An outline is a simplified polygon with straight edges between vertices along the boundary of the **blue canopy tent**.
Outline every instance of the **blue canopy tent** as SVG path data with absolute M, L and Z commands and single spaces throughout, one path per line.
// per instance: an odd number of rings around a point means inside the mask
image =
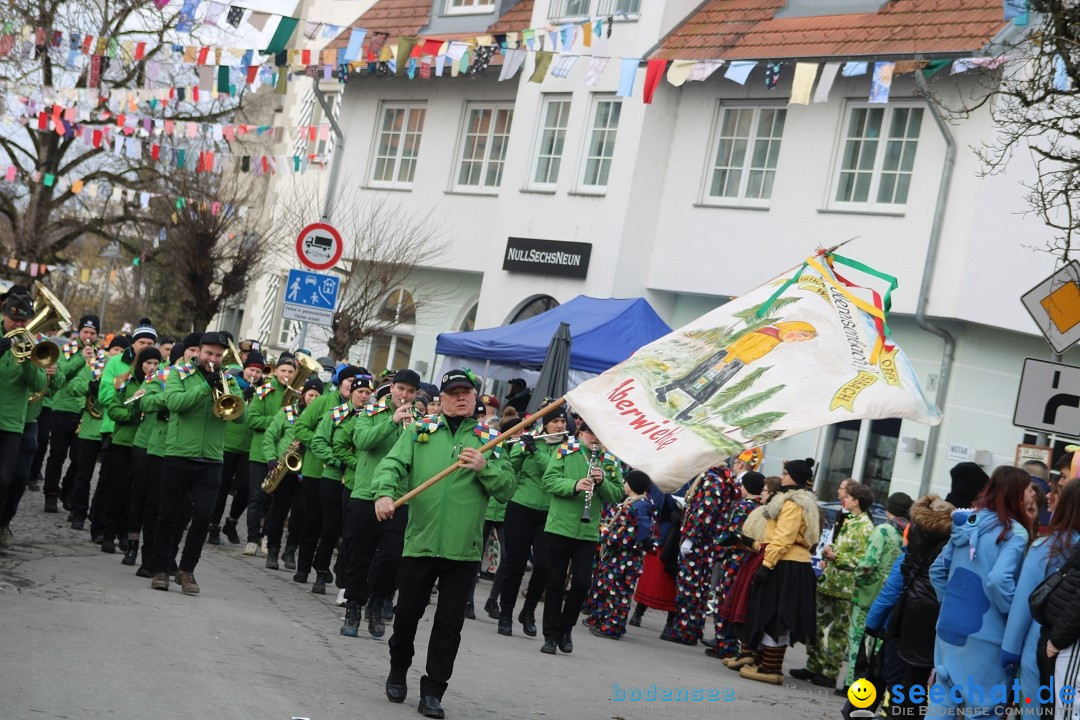
M 442 333 L 437 337 L 436 353 L 447 357 L 446 367 L 466 365 L 484 377 L 506 380 L 519 375 L 532 384 L 542 367 L 551 337 L 563 322 L 570 324 L 571 340 L 570 363 L 572 385 L 602 372 L 626 359 L 639 348 L 672 331 L 643 298 L 621 299 L 602 299 L 580 295 L 558 307 L 523 321 L 506 326 L 466 332 Z

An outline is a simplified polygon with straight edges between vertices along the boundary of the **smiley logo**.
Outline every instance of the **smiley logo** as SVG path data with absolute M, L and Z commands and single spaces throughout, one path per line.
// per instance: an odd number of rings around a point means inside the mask
M 872 705 L 876 697 L 876 690 L 873 684 L 869 681 L 865 679 L 858 679 L 848 688 L 848 700 L 857 708 L 866 708 Z

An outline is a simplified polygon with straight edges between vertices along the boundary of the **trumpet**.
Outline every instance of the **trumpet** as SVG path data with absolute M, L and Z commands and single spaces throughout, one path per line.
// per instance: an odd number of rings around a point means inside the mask
M 585 502 L 580 520 L 583 524 L 591 522 L 591 507 L 593 492 L 594 490 L 590 489 L 585 492 Z M 586 475 L 592 483 L 591 477 L 593 469 L 596 467 L 599 454 L 599 444 L 592 444 L 591 451 Z
M 275 467 L 269 471 L 261 486 L 262 491 L 270 495 L 276 490 L 288 472 L 298 473 L 302 467 L 302 458 L 300 451 L 301 444 L 299 440 L 293 440 L 287 448 L 284 454 Z
M 70 313 L 62 303 L 47 289 L 38 282 L 38 296 L 34 306 L 35 315 L 21 328 L 17 328 L 2 336 L 11 340 L 11 353 L 18 363 L 22 363 L 29 359 L 34 364 L 43 369 L 56 364 L 59 358 L 60 349 L 54 342 L 46 340 L 38 342 L 36 335 L 47 330 L 58 329 L 70 324 Z
M 221 389 L 213 388 L 213 412 L 216 417 L 227 422 L 235 421 L 242 416 L 244 408 L 243 400 L 238 396 L 230 392 L 227 377 L 223 371 L 219 370 L 221 382 Z M 209 371 L 212 375 L 215 371 L 214 364 L 210 362 Z

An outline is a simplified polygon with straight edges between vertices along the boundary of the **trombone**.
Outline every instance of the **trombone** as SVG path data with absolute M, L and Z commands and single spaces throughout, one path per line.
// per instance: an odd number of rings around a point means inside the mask
M 21 328 L 17 328 L 2 336 L 11 341 L 10 351 L 17 362 L 22 363 L 29 359 L 35 365 L 43 369 L 55 365 L 59 358 L 60 348 L 53 342 L 48 340 L 38 341 L 36 335 L 47 330 L 59 329 L 71 323 L 70 313 L 62 303 L 46 288 L 37 282 L 38 295 L 34 305 L 35 315 Z
M 238 396 L 230 392 L 227 377 L 223 371 L 219 369 L 222 389 L 212 388 L 213 400 L 213 412 L 216 417 L 227 422 L 235 421 L 242 416 L 244 409 L 243 400 Z M 209 371 L 212 375 L 215 371 L 215 364 L 209 363 Z

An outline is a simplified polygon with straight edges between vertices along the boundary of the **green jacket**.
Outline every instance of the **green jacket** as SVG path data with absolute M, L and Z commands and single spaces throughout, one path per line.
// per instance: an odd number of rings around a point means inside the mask
M 594 492 L 590 512 L 590 522 L 582 524 L 581 519 L 585 504 L 585 493 L 575 490 L 575 484 L 588 475 L 589 451 L 579 447 L 568 451 L 565 455 L 558 449 L 551 458 L 542 479 L 543 488 L 552 496 L 545 528 L 547 532 L 578 540 L 599 541 L 599 525 L 604 503 L 621 501 L 624 497 L 622 475 L 618 462 L 610 455 L 604 452 L 600 456 L 600 464 L 604 472 L 604 480 Z M 577 445 L 575 440 L 570 447 Z
M 147 377 L 142 386 L 145 393 L 136 405 L 142 414 L 142 418 L 138 426 L 133 443 L 134 447 L 148 449 L 152 439 L 158 430 L 157 410 L 163 408 L 163 391 L 156 375 Z M 159 406 L 153 410 L 147 409 L 146 403 L 153 397 L 158 399 Z
M 227 423 L 225 432 L 224 443 L 224 451 L 228 453 L 233 453 L 245 455 L 249 453 L 250 445 L 253 435 L 253 431 L 248 422 L 248 415 L 246 414 L 244 419 Z M 250 406 L 250 402 L 245 402 L 245 405 Z
M 148 455 L 156 457 L 164 457 L 169 426 L 171 422 L 165 403 L 165 397 L 164 390 L 168 376 L 173 372 L 173 365 L 160 368 L 152 383 L 148 387 L 147 394 L 143 396 L 139 403 L 144 414 L 143 425 L 150 425 L 147 436 L 146 446 Z M 162 420 L 158 418 L 159 413 L 166 415 L 170 420 Z M 181 360 L 176 364 L 184 364 Z
M 111 443 L 120 446 L 131 447 L 134 443 L 139 427 L 142 413 L 141 407 L 141 398 L 125 406 L 124 401 L 129 397 L 133 395 L 140 385 L 131 378 L 120 390 L 112 394 L 107 406 L 107 416 L 114 422 L 114 430 Z
M 479 562 L 482 552 L 482 532 L 489 497 L 505 503 L 514 494 L 515 480 L 506 452 L 497 458 L 487 452 L 487 463 L 479 473 L 462 469 L 453 472 L 436 485 L 411 500 L 403 553 L 407 557 L 436 557 L 459 561 Z M 403 432 L 391 450 L 376 467 L 371 483 L 372 496 L 398 498 L 455 463 L 461 447 L 480 448 L 485 442 L 474 431 L 478 424 L 471 418 L 464 419 L 454 434 L 446 427 L 444 417 L 414 423 L 413 430 Z
M 356 454 L 355 470 L 353 476 L 351 497 L 366 500 L 376 499 L 372 489 L 372 481 L 376 468 L 382 460 L 395 446 L 400 437 L 407 434 L 416 435 L 416 432 L 404 433 L 402 427 L 393 422 L 394 411 L 391 407 L 372 404 L 359 414 L 353 424 L 353 444 Z
M 85 409 L 85 398 L 88 394 L 91 381 L 100 374 L 101 368 L 96 369 L 89 364 L 85 364 L 79 373 L 65 386 L 65 390 L 71 392 L 84 399 L 77 435 L 79 439 L 98 441 L 101 439 L 100 431 L 101 419 L 92 417 Z
M 300 440 L 304 448 L 302 474 L 303 478 L 322 478 L 324 469 L 323 460 L 313 450 L 312 446 L 317 428 L 322 419 L 336 406 L 342 403 L 340 395 L 336 388 L 330 387 L 327 392 L 314 399 L 304 410 L 296 424 L 295 437 Z
M 300 414 L 296 405 L 288 405 L 275 415 L 266 431 L 262 436 L 263 452 L 269 460 L 280 460 L 293 440 L 295 434 L 295 430 Z
M 82 413 L 85 406 L 86 387 L 81 388 L 81 392 L 76 393 L 73 384 L 74 379 L 88 366 L 79 351 L 70 357 L 65 357 L 69 347 L 65 345 L 64 350 L 58 363 L 58 378 L 61 373 L 64 377 L 64 382 L 50 398 L 50 407 L 56 412 Z
M 194 365 L 186 363 L 175 366 L 167 377 L 165 391 L 165 405 L 170 414 L 166 438 L 165 455 L 169 457 L 181 457 L 223 462 L 225 421 L 213 415 L 213 393 L 203 373 Z M 239 393 L 234 378 L 228 378 L 231 392 Z M 242 417 L 234 422 L 244 422 Z
M 543 487 L 543 476 L 560 445 L 537 441 L 535 454 L 525 451 L 520 444 L 514 444 L 510 457 L 517 470 L 518 483 L 516 492 L 511 500 L 515 503 L 535 510 L 548 511 L 551 503 L 551 495 Z
M 364 408 L 358 408 L 348 414 L 334 430 L 332 434 L 332 453 L 340 469 L 343 483 L 349 490 L 351 495 L 354 488 L 355 470 L 359 453 L 355 448 L 353 436 L 355 425 L 358 419 L 364 412 Z
M 98 392 L 98 398 L 101 404 L 105 408 L 106 412 L 101 424 L 101 433 L 106 434 L 114 432 L 115 422 L 108 414 L 107 409 L 116 393 L 114 382 L 117 377 L 131 370 L 134 362 L 126 363 L 123 359 L 123 352 L 109 358 L 104 370 Z
M 0 397 L 4 398 L 0 404 L 0 431 L 22 434 L 26 421 L 30 393 L 45 389 L 45 372 L 28 360 L 22 363 L 17 362 L 10 349 L 0 357 Z
M 858 607 L 868 610 L 881 590 L 890 572 L 896 558 L 900 553 L 903 541 L 901 533 L 892 521 L 874 527 L 871 533 L 865 550 L 858 562 L 855 577 L 855 589 L 854 602 Z
M 258 388 L 251 402 L 247 407 L 246 415 L 248 428 L 253 432 L 250 444 L 249 458 L 251 462 L 266 463 L 269 459 L 264 452 L 263 435 L 270 425 L 275 416 L 283 407 L 285 394 L 276 378 L 272 377 L 269 381 Z
M 837 558 L 828 562 L 819 580 L 817 588 L 818 592 L 834 597 L 853 600 L 855 588 L 855 574 L 860 559 L 865 551 L 874 527 L 868 513 L 864 512 L 857 515 L 851 515 L 847 517 L 837 537 L 833 537 L 832 546 Z
M 310 449 L 319 459 L 323 464 L 323 479 L 342 481 L 342 468 L 349 466 L 334 454 L 335 437 L 342 432 L 342 428 L 348 421 L 348 427 L 351 431 L 351 420 L 354 416 L 350 403 L 344 403 L 332 407 L 324 414 L 317 427 L 313 437 Z
M 485 517 L 485 521 L 501 523 L 505 520 L 506 508 L 506 502 L 499 502 L 494 498 L 490 498 L 486 510 Z

